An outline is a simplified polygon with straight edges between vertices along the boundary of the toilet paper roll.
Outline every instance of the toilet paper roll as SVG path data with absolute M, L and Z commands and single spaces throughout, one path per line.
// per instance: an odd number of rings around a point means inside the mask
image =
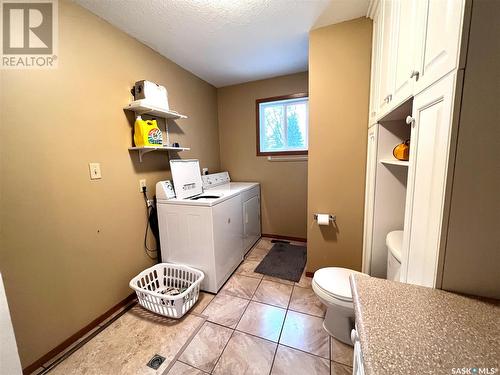
M 318 213 L 317 218 L 318 225 L 326 225 L 328 226 L 330 222 L 329 215 L 330 214 L 319 214 Z

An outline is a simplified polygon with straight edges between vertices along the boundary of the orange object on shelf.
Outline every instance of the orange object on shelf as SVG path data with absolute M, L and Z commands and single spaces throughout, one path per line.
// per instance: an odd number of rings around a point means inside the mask
M 404 142 L 396 146 L 393 150 L 393 156 L 397 159 L 403 161 L 408 161 L 409 159 L 409 155 L 410 141 L 409 139 Z

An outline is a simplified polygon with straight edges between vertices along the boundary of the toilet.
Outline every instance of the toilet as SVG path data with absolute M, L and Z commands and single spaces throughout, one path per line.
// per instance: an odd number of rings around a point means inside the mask
M 387 255 L 387 279 L 389 280 L 400 281 L 401 255 L 401 253 L 403 238 L 403 230 L 396 230 L 388 233 L 386 237 Z
M 354 327 L 354 311 L 349 276 L 353 274 L 361 274 L 360 272 L 349 269 L 336 267 L 326 267 L 315 272 L 312 282 L 312 288 L 317 296 L 327 308 L 327 310 L 323 324 L 324 329 L 332 336 L 338 340 L 344 343 L 352 346 L 350 335 L 351 331 Z M 401 266 L 401 252 L 403 237 L 403 231 L 392 231 L 386 237 L 386 243 L 388 252 L 387 261 L 387 279 L 392 280 L 399 281 L 400 270 Z
M 327 308 L 327 310 L 323 324 L 324 329 L 333 337 L 344 343 L 352 346 L 350 335 L 351 330 L 354 328 L 354 312 L 349 277 L 352 274 L 361 274 L 361 273 L 350 269 L 335 267 L 326 267 L 315 272 L 312 282 L 312 288 L 318 297 Z

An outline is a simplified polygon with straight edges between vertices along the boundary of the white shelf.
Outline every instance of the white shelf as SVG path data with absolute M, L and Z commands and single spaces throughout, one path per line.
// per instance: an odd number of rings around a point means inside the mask
M 144 154 L 154 151 L 178 151 L 176 152 L 185 151 L 189 151 L 190 149 L 191 148 L 182 147 L 178 147 L 164 146 L 158 147 L 146 146 L 144 147 L 130 147 L 129 150 L 132 151 L 139 151 L 139 158 L 140 162 L 142 162 L 142 158 Z
M 171 110 L 167 110 L 157 107 L 145 104 L 143 100 L 137 100 L 130 103 L 123 109 L 132 111 L 136 113 L 136 115 L 141 115 L 145 114 L 158 117 L 169 119 L 184 119 L 188 116 L 180 114 L 175 111 Z
M 395 159 L 381 159 L 380 162 L 384 164 L 391 165 L 395 165 L 408 167 L 409 165 L 409 161 L 401 161 L 394 158 Z

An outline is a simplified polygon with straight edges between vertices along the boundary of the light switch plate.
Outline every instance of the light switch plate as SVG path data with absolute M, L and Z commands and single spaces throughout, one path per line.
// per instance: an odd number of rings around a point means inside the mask
M 91 162 L 89 165 L 90 179 L 92 180 L 101 179 L 102 177 L 101 172 L 100 163 Z

